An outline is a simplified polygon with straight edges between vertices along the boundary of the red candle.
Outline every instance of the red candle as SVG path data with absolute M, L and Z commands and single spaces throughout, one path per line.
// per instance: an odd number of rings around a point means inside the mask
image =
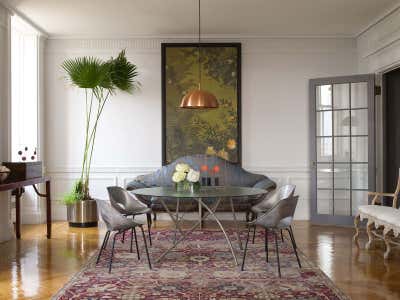
M 217 165 L 215 165 L 212 170 L 213 170 L 214 173 L 219 173 L 220 169 L 221 168 Z
M 208 170 L 208 166 L 206 165 L 202 165 L 200 169 L 201 169 L 202 172 L 207 172 Z

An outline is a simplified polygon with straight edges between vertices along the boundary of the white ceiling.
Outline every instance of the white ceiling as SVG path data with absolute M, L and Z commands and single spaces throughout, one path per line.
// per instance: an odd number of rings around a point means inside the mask
M 400 0 L 202 0 L 202 33 L 212 35 L 294 36 L 355 36 L 376 20 L 398 4 Z M 124 37 L 140 35 L 186 35 L 195 33 L 197 29 L 197 20 L 198 8 L 197 0 L 40 0 L 0 0 L 7 1 L 9 6 L 27 17 L 51 36 L 85 36 Z

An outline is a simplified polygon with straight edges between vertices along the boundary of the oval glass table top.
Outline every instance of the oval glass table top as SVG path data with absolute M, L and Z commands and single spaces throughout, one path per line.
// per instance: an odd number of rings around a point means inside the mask
M 256 196 L 266 194 L 269 192 L 265 190 L 258 188 L 249 187 L 227 186 L 206 186 L 200 188 L 197 192 L 186 191 L 178 191 L 173 187 L 156 187 L 136 189 L 130 192 L 136 195 L 147 196 L 159 197 L 182 198 L 197 198 L 220 197 L 237 197 Z

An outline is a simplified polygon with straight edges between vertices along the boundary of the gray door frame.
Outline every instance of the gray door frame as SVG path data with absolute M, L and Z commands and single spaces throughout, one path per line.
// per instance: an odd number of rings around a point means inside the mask
M 364 75 L 359 75 L 336 77 L 331 77 L 311 79 L 309 83 L 310 109 L 310 158 L 312 169 L 310 190 L 311 199 L 310 208 L 311 222 L 317 224 L 353 225 L 354 216 L 346 216 L 322 214 L 318 214 L 317 207 L 317 157 L 316 138 L 317 134 L 316 119 L 316 87 L 320 85 L 327 85 L 347 83 L 367 82 L 368 86 L 368 187 L 369 191 L 375 191 L 376 187 L 376 168 L 375 145 L 375 74 L 362 74 Z

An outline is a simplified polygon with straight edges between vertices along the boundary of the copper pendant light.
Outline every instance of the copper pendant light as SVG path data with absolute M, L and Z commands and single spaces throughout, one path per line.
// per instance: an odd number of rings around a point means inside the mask
M 218 108 L 218 102 L 216 97 L 211 93 L 205 90 L 201 90 L 201 48 L 200 29 L 201 5 L 199 0 L 198 3 L 198 13 L 199 11 L 198 20 L 198 57 L 199 79 L 198 77 L 199 83 L 199 88 L 191 91 L 184 96 L 181 101 L 180 108 L 191 109 L 203 109 Z

